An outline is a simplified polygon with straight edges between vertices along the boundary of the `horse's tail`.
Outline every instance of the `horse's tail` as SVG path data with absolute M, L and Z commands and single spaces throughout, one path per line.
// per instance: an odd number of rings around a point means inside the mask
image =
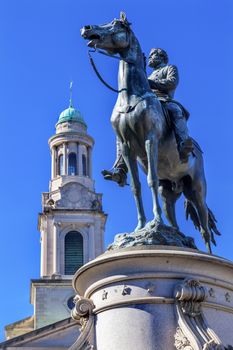
M 185 208 L 186 220 L 188 220 L 189 216 L 192 221 L 193 221 L 195 228 L 201 231 L 201 227 L 199 217 L 196 209 L 192 203 L 192 202 L 186 199 L 184 204 Z M 214 236 L 214 234 L 220 236 L 221 234 L 217 228 L 216 223 L 218 222 L 217 221 L 212 211 L 208 208 L 208 226 L 210 231 L 212 244 L 213 243 L 216 247 L 216 242 Z

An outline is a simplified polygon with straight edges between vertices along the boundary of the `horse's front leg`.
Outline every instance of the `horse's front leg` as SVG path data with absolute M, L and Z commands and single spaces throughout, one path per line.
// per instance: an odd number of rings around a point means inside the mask
M 145 226 L 146 220 L 146 219 L 143 206 L 141 192 L 141 183 L 140 185 L 138 170 L 137 161 L 134 155 L 132 154 L 131 154 L 129 146 L 125 143 L 123 143 L 122 146 L 122 154 L 125 162 L 129 171 L 131 179 L 131 188 L 134 195 L 135 200 L 137 209 L 138 217 L 138 224 L 135 230 L 136 231 L 140 230 L 141 229 Z
M 163 223 L 162 216 L 161 218 L 162 213 L 158 198 L 158 181 L 157 170 L 158 148 L 158 143 L 155 139 L 154 136 L 150 136 L 145 142 L 145 147 L 147 156 L 148 164 L 148 171 L 147 178 L 148 186 L 151 188 L 153 205 L 154 221 L 157 223 Z

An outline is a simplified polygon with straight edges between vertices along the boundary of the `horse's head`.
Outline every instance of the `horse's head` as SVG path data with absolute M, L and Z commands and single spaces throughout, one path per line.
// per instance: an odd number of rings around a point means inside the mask
M 127 20 L 125 13 L 121 12 L 120 19 L 115 19 L 109 23 L 101 25 L 88 25 L 84 26 L 81 30 L 81 34 L 84 39 L 89 40 L 88 45 L 89 47 L 100 48 L 105 50 L 112 54 L 120 52 L 129 46 L 130 38 L 129 39 L 130 28 L 130 24 Z

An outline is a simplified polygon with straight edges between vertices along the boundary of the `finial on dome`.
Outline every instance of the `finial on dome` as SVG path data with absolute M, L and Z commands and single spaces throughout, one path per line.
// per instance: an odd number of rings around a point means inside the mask
M 87 126 L 79 110 L 75 109 L 73 106 L 73 99 L 72 101 L 73 93 L 73 82 L 71 79 L 69 88 L 70 90 L 69 107 L 62 112 L 59 117 L 58 121 L 56 125 L 58 125 L 65 122 L 76 122 L 80 123 L 86 128 Z
M 72 108 L 73 106 L 72 100 L 73 88 L 73 82 L 71 79 L 70 84 L 70 92 L 69 107 Z

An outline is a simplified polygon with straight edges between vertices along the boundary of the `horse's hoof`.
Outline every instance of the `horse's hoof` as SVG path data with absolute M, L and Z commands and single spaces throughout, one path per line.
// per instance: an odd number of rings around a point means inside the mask
M 165 225 L 162 219 L 154 219 L 150 221 L 146 224 L 145 228 L 146 227 L 148 229 L 152 229 L 160 225 L 164 225 L 165 227 Z
M 148 222 L 145 227 L 147 228 L 145 229 L 152 229 L 157 225 L 155 221 L 153 220 L 152 220 Z
M 154 226 L 163 225 L 165 225 L 163 220 L 160 216 L 160 218 L 154 218 L 154 220 L 152 221 L 154 224 Z
M 139 221 L 137 226 L 134 231 L 135 232 L 136 232 L 144 228 L 145 226 L 146 221 Z

